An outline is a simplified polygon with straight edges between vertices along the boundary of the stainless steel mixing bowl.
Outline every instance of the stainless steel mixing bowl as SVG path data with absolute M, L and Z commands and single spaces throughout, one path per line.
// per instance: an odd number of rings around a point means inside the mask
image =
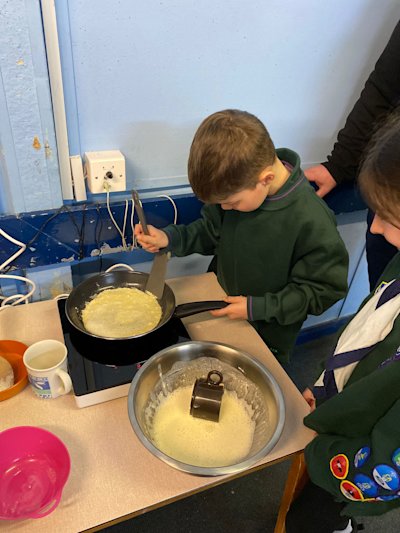
M 283 395 L 275 379 L 267 369 L 253 357 L 228 345 L 210 342 L 190 341 L 169 347 L 153 355 L 142 367 L 135 376 L 131 384 L 128 396 L 128 411 L 131 424 L 136 434 L 144 446 L 154 455 L 173 467 L 186 472 L 198 475 L 213 476 L 237 473 L 246 469 L 267 455 L 277 443 L 283 429 L 285 418 L 285 409 Z M 149 424 L 149 407 L 154 401 L 156 388 L 160 389 L 160 378 L 171 372 L 171 368 L 179 362 L 194 362 L 204 357 L 217 359 L 223 364 L 229 365 L 236 376 L 240 371 L 239 380 L 234 380 L 239 390 L 235 390 L 249 403 L 257 401 L 255 418 L 255 431 L 251 449 L 247 456 L 237 463 L 215 467 L 204 467 L 183 463 L 165 454 L 155 446 L 152 440 Z M 252 387 L 256 389 L 257 394 L 245 394 L 250 380 Z M 239 381 L 243 375 L 244 389 Z M 253 396 L 257 396 L 257 400 L 253 400 Z

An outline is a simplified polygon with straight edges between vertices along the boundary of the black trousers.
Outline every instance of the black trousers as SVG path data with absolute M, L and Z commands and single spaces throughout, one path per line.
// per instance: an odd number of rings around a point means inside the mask
M 340 514 L 345 504 L 335 501 L 332 495 L 309 481 L 300 494 L 292 504 L 286 518 L 286 533 L 331 533 L 336 530 L 345 529 L 349 521 L 349 517 L 343 516 Z
M 397 252 L 397 248 L 390 244 L 380 235 L 375 235 L 370 232 L 370 228 L 375 214 L 370 210 L 368 210 L 367 222 L 368 227 L 366 235 L 366 252 L 368 268 L 368 273 L 371 291 L 374 289 L 379 278 L 389 262 Z

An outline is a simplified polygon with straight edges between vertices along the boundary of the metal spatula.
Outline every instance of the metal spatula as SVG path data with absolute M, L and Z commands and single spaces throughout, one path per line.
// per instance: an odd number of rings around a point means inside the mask
M 170 253 L 160 251 L 155 255 L 145 289 L 153 294 L 160 300 L 163 296 L 167 264 Z M 139 196 L 136 190 L 132 190 L 132 196 L 138 215 L 139 220 L 146 235 L 149 235 L 146 219 Z

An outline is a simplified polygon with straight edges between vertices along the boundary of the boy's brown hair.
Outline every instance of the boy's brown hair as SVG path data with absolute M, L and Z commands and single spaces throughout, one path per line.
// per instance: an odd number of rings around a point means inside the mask
M 386 119 L 375 132 L 366 150 L 363 162 L 359 173 L 358 182 L 362 195 L 369 207 L 383 219 L 389 222 L 394 221 L 400 222 L 400 112 L 396 111 L 390 115 Z
M 273 164 L 276 156 L 274 145 L 264 124 L 255 116 L 247 112 L 238 110 L 229 109 L 214 113 L 203 121 L 196 132 L 191 146 L 188 164 L 188 174 L 190 183 L 196 196 L 204 202 L 217 203 L 231 195 L 248 188 L 254 188 L 257 184 L 259 175 L 264 168 Z

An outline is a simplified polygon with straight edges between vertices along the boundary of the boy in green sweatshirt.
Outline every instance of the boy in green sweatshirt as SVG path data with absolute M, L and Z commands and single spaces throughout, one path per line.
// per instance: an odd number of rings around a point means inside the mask
M 289 149 L 275 149 L 267 130 L 259 119 L 247 112 L 236 110 L 225 110 L 213 114 L 204 120 L 197 131 L 191 146 L 188 165 L 189 181 L 196 196 L 205 203 L 201 218 L 188 225 L 171 225 L 161 230 L 149 226 L 150 235 L 144 235 L 140 225 L 136 225 L 135 234 L 141 246 L 152 253 L 166 248 L 179 257 L 195 253 L 217 256 L 217 278 L 228 295 L 226 308 L 211 313 L 215 316 L 227 316 L 232 319 L 248 319 L 278 359 L 283 362 L 287 361 L 299 331 L 308 314 L 319 315 L 344 296 L 347 290 L 348 254 L 336 227 L 334 216 L 325 203 L 318 198 L 301 170 L 299 156 Z

